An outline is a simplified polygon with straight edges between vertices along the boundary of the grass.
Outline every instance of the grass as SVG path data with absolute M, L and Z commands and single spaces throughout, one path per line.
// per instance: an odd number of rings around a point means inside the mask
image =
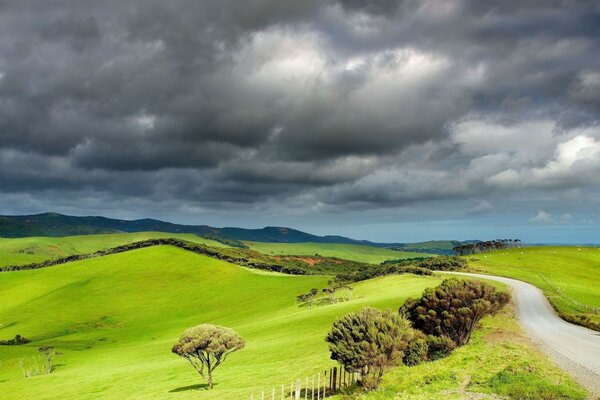
M 89 259 L 37 270 L 0 273 L 0 338 L 12 338 L 16 333 L 32 339 L 32 343 L 22 346 L 0 346 L 0 388 L 3 400 L 28 398 L 93 399 L 157 398 L 164 399 L 239 399 L 332 365 L 323 338 L 336 317 L 367 305 L 395 309 L 409 296 L 418 295 L 425 287 L 437 284 L 440 279 L 409 276 L 392 276 L 360 283 L 354 286 L 354 299 L 348 302 L 311 309 L 295 306 L 295 296 L 314 287 L 325 287 L 328 276 L 293 276 L 259 273 L 169 246 L 158 246 L 99 258 Z M 247 348 L 235 354 L 216 371 L 215 391 L 204 391 L 199 377 L 185 361 L 170 353 L 170 347 L 185 328 L 201 323 L 213 323 L 234 328 L 247 340 Z M 54 373 L 23 379 L 18 360 L 31 363 L 41 345 L 51 345 L 64 354 L 57 359 L 58 367 Z
M 419 296 L 425 287 L 439 284 L 441 277 L 388 276 L 354 284 L 352 301 L 309 309 L 295 305 L 295 296 L 314 287 L 324 288 L 329 276 L 292 276 L 248 269 L 169 246 L 158 246 L 36 270 L 0 272 L 0 338 L 7 339 L 20 334 L 34 341 L 24 346 L 0 346 L 0 393 L 3 400 L 28 398 L 45 399 L 223 399 L 258 398 L 260 392 L 332 366 L 324 338 L 335 318 L 365 306 L 396 309 L 407 297 Z M 523 338 L 510 309 L 493 318 L 486 318 L 470 344 L 445 359 L 411 368 L 399 367 L 386 375 L 382 389 L 372 394 L 353 396 L 368 399 L 466 399 L 465 393 L 500 393 L 509 399 L 584 399 L 586 394 Z M 200 323 L 212 323 L 234 328 L 247 340 L 247 347 L 229 358 L 215 373 L 215 390 L 206 391 L 199 377 L 187 363 L 170 352 L 171 346 L 184 329 Z M 64 354 L 56 359 L 56 372 L 27 379 L 22 377 L 19 359 L 30 365 L 38 355 L 37 347 L 51 345 Z
M 384 261 L 394 259 L 402 259 L 434 256 L 431 254 L 412 252 L 406 252 L 368 246 L 348 244 L 332 244 L 310 243 L 276 243 L 254 242 L 243 242 L 252 249 L 265 254 L 276 255 L 317 255 L 327 257 L 336 257 L 365 263 L 378 264 Z
M 11 265 L 20 265 L 39 262 L 49 259 L 59 258 L 71 255 L 92 253 L 99 250 L 104 250 L 125 244 L 149 239 L 164 238 L 176 238 L 217 247 L 225 246 L 218 242 L 200 237 L 193 234 L 181 234 L 150 232 L 137 233 L 108 234 L 59 237 L 34 237 L 11 239 L 13 238 L 0 238 L 0 267 Z
M 530 400 L 568 400 L 585 399 L 588 395 L 569 377 L 530 344 L 522 333 L 515 319 L 512 306 L 506 308 L 494 317 L 487 317 L 482 321 L 481 326 L 474 334 L 469 344 L 458 349 L 448 357 L 437 361 L 426 363 L 413 367 L 399 367 L 387 373 L 379 390 L 372 393 L 362 393 L 358 391 L 351 395 L 339 395 L 335 399 L 389 400 L 394 399 L 417 400 L 500 399 L 494 394 L 501 395 L 503 399 Z
M 587 247 L 528 247 L 528 248 L 504 250 L 486 254 L 480 254 L 467 257 L 471 269 L 480 272 L 509 277 L 526 281 L 542 289 L 552 304 L 564 318 L 577 323 L 577 318 L 586 317 L 595 324 L 600 324 L 600 315 L 593 312 L 593 308 L 600 308 L 600 249 Z

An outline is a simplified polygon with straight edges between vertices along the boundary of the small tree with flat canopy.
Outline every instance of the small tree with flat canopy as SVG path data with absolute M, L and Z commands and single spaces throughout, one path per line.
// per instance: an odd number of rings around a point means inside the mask
M 225 361 L 228 355 L 245 347 L 245 341 L 238 333 L 231 329 L 209 324 L 203 324 L 185 330 L 182 335 L 172 348 L 172 352 L 186 359 L 206 381 L 209 389 L 213 389 L 213 371 L 221 364 Z

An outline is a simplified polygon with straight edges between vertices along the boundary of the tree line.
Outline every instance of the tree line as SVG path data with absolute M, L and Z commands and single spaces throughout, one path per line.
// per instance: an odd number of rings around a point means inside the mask
M 454 247 L 453 249 L 457 256 L 461 256 L 482 253 L 488 253 L 497 250 L 512 248 L 519 248 L 523 246 L 521 239 L 497 239 L 497 240 L 477 242 L 475 243 L 470 243 Z

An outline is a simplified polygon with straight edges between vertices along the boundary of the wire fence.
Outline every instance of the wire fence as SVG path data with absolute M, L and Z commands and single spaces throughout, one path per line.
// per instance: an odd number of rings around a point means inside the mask
M 583 310 L 590 311 L 596 314 L 600 314 L 600 308 L 587 305 L 578 301 L 573 299 L 566 294 L 563 289 L 553 284 L 543 275 L 539 274 L 544 281 L 554 292 L 567 301 Z
M 283 384 L 279 386 L 273 387 L 269 390 L 254 394 L 249 395 L 249 400 L 319 400 L 334 395 L 342 390 L 354 385 L 358 380 L 359 374 L 355 372 L 348 372 L 342 368 L 334 367 L 327 370 L 313 374 L 302 379 L 292 380 L 289 385 Z

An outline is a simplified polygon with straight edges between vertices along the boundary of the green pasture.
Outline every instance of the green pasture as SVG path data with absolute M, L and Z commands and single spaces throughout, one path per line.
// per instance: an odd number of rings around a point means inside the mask
M 406 297 L 419 294 L 425 287 L 437 284 L 439 279 L 408 276 L 392 276 L 355 285 L 352 301 L 310 309 L 295 305 L 295 295 L 326 285 L 328 278 L 321 276 L 291 276 L 253 271 L 168 246 L 159 246 L 98 258 L 85 260 L 37 270 L 0 273 L 0 338 L 12 338 L 16 333 L 32 339 L 32 343 L 22 346 L 0 346 L 0 390 L 3 400 L 28 398 L 45 399 L 149 399 L 238 399 L 298 377 L 303 377 L 331 365 L 324 337 L 335 317 L 367 305 L 396 309 Z M 247 348 L 233 355 L 216 373 L 216 388 L 211 392 L 203 390 L 199 376 L 187 363 L 170 352 L 171 345 L 184 329 L 200 323 L 212 323 L 236 329 L 247 341 Z M 20 360 L 28 366 L 38 354 L 37 347 L 51 345 L 64 354 L 57 359 L 58 368 L 54 373 L 25 379 L 20 368 Z
M 600 309 L 600 249 L 592 247 L 574 247 L 531 247 L 498 251 L 487 254 L 479 254 L 467 257 L 471 269 L 479 272 L 509 277 L 526 281 L 542 289 L 551 302 L 563 315 L 586 315 L 592 320 L 600 324 L 600 314 L 593 313 L 593 308 Z
M 334 257 L 372 264 L 378 264 L 384 261 L 392 259 L 402 259 L 434 256 L 431 254 L 399 251 L 388 249 L 369 246 L 349 244 L 333 244 L 311 243 L 276 243 L 254 242 L 243 242 L 252 249 L 265 254 L 274 255 L 282 255 L 315 256 Z
M 135 233 L 105 234 L 61 237 L 40 237 L 14 238 L 0 238 L 0 267 L 11 265 L 18 265 L 39 262 L 49 259 L 59 258 L 71 255 L 92 253 L 96 251 L 103 250 L 138 241 L 161 238 L 175 238 L 218 247 L 226 246 L 218 242 L 203 238 L 193 234 L 182 234 L 151 232 Z

